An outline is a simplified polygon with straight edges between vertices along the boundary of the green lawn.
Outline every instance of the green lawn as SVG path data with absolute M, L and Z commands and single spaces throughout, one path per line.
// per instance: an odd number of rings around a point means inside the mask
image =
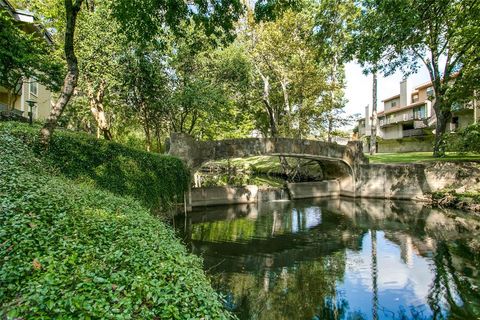
M 366 155 L 369 159 L 371 163 L 407 163 L 429 161 L 480 161 L 480 154 L 470 153 L 460 154 L 451 152 L 447 152 L 446 156 L 442 158 L 434 158 L 431 152 L 409 152 L 407 153 L 382 153 L 371 156 L 367 154 Z

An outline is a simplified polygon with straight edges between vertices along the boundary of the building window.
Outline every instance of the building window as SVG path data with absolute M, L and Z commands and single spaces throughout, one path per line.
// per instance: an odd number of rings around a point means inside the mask
M 433 98 L 434 96 L 434 92 L 433 87 L 429 87 L 428 89 L 427 87 L 426 93 L 428 98 Z
M 414 103 L 419 101 L 419 95 L 418 94 L 414 94 L 412 97 L 412 102 Z
M 396 107 L 397 103 L 396 105 L 396 101 L 392 101 L 394 102 L 391 102 L 391 108 L 392 108 Z
M 422 119 L 426 118 L 426 107 L 424 104 L 423 106 L 415 108 L 414 111 L 414 118 L 417 119 Z
M 30 84 L 29 86 L 30 90 L 30 94 L 37 96 L 38 94 L 38 83 L 35 78 L 33 78 L 30 80 Z
M 391 124 L 396 122 L 395 116 L 396 115 L 392 114 L 388 116 L 387 120 L 387 124 Z

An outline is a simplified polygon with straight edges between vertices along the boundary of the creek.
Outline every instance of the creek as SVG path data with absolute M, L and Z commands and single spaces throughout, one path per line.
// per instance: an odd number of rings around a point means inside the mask
M 336 198 L 265 202 L 249 204 L 197 208 L 185 216 L 177 216 L 175 226 L 189 249 L 204 259 L 204 268 L 211 278 L 214 288 L 223 295 L 225 307 L 242 319 L 480 319 L 480 220 L 462 212 L 429 208 L 418 202 Z

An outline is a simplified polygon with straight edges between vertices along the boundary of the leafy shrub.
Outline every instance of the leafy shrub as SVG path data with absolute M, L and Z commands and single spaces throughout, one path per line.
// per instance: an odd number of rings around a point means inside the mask
M 154 217 L 134 197 L 120 197 L 87 184 L 74 182 L 64 177 L 51 175 L 51 169 L 22 140 L 5 132 L 0 133 L 0 318 L 83 319 L 137 319 L 168 318 L 198 319 L 224 318 L 228 316 L 222 309 L 217 295 L 213 290 L 201 268 L 201 259 L 187 253 L 170 228 Z M 91 174 L 83 161 L 91 163 L 98 162 L 95 170 L 111 170 L 98 153 L 87 149 L 91 146 L 101 148 L 113 154 L 112 159 L 121 170 L 129 171 L 127 177 L 135 170 L 160 167 L 164 163 L 146 154 L 142 162 L 132 160 L 133 151 L 124 155 L 131 165 L 136 164 L 140 168 L 130 169 L 120 166 L 120 147 L 115 145 L 96 144 L 85 138 L 72 139 L 62 133 L 48 153 L 59 152 L 59 159 L 73 162 L 73 153 L 83 160 L 64 164 L 63 170 L 69 169 L 72 176 Z M 69 151 L 62 150 L 60 146 L 74 149 Z M 29 133 L 21 136 L 28 138 L 32 137 Z M 80 145 L 75 147 L 72 141 L 77 141 Z M 103 164 L 107 169 L 97 169 Z M 133 180 L 132 185 L 136 185 L 139 181 Z
M 39 127 L 30 127 L 24 124 L 12 123 L 5 123 L 0 125 L 0 131 L 7 132 L 20 138 L 32 148 L 55 168 L 68 178 L 87 183 L 122 196 L 126 195 L 131 196 L 141 201 L 148 208 L 156 210 L 164 209 L 174 202 L 182 199 L 184 192 L 188 186 L 190 177 L 188 170 L 178 158 L 150 153 L 127 147 L 117 143 L 97 139 L 87 134 L 70 132 L 58 129 L 53 137 L 48 150 L 43 150 L 38 144 Z
M 480 123 L 470 125 L 457 133 L 452 133 L 448 135 L 446 139 L 449 151 L 464 152 L 471 152 L 480 153 Z

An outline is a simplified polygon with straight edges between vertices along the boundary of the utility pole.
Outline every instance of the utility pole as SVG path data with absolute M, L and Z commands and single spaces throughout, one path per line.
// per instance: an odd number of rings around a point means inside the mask
M 377 76 L 376 69 L 373 74 L 373 85 L 372 94 L 373 98 L 372 105 L 372 116 L 371 127 L 370 148 L 370 155 L 374 155 L 376 152 L 376 146 L 377 124 Z

